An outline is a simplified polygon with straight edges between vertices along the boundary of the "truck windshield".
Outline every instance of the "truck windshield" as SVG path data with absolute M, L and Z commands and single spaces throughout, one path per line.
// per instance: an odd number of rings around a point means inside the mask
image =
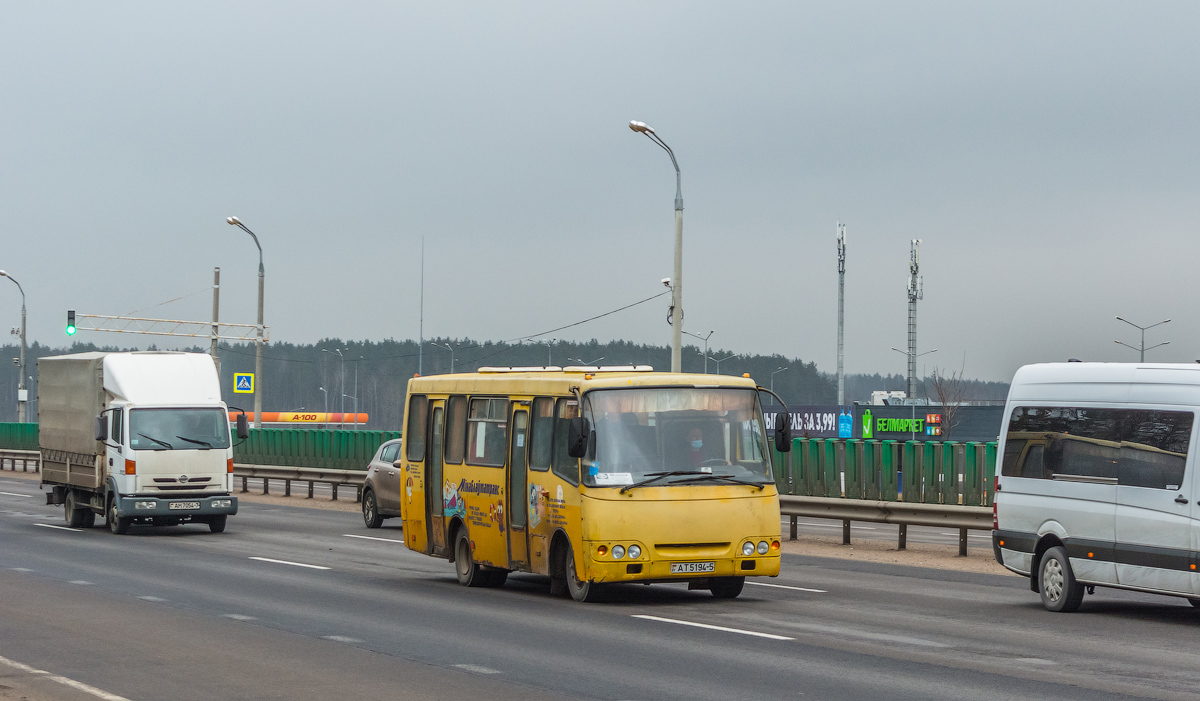
M 591 391 L 585 397 L 585 415 L 592 424 L 595 435 L 583 463 L 583 483 L 589 486 L 625 486 L 659 476 L 652 486 L 679 485 L 706 485 L 745 481 L 762 484 L 773 480 L 757 392 L 751 389 L 637 388 Z
M 164 409 L 135 409 L 130 412 L 130 448 L 137 450 L 187 450 L 224 449 L 230 446 L 230 433 L 227 413 L 219 408 L 168 408 Z

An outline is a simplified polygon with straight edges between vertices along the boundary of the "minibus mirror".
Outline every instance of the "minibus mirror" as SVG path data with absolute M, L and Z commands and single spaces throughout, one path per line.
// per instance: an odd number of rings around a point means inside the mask
M 95 440 L 100 441 L 108 441 L 108 422 L 106 416 L 100 416 L 96 418 L 95 433 Z
M 581 458 L 585 456 L 587 447 L 587 440 L 591 431 L 588 419 L 581 417 L 572 418 L 568 428 L 567 447 L 567 451 L 570 458 Z
M 789 452 L 792 447 L 792 435 L 790 421 L 790 415 L 786 412 L 778 412 L 775 417 L 775 446 L 777 451 L 782 453 Z
M 236 435 L 239 440 L 244 440 L 248 438 L 249 433 L 248 418 L 243 412 L 236 417 Z

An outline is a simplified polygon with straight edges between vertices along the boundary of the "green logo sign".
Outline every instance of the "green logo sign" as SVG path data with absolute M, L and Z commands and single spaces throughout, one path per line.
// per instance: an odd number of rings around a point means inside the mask
M 876 420 L 876 430 L 881 433 L 924 433 L 924 419 L 880 418 Z
M 871 439 L 873 436 L 873 430 L 872 415 L 871 410 L 865 410 L 862 418 L 863 424 L 863 439 Z

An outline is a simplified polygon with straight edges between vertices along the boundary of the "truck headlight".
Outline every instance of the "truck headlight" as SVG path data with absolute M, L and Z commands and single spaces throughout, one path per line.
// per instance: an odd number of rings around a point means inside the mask
M 138 510 L 144 510 L 155 509 L 157 505 L 155 501 L 136 501 L 134 504 L 134 508 Z
M 211 505 L 215 508 L 229 508 L 232 504 L 232 500 L 228 499 L 216 499 L 211 501 Z
M 753 542 L 746 542 L 743 544 L 742 551 L 744 556 L 749 556 L 753 555 L 755 550 L 755 546 Z

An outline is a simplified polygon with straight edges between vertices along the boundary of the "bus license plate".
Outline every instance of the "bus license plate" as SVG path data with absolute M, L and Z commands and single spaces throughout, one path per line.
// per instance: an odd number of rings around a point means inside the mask
M 200 508 L 200 502 L 192 501 L 190 502 L 170 502 L 168 506 L 169 510 L 196 510 Z
M 715 571 L 715 562 L 710 561 L 708 562 L 693 562 L 671 563 L 670 568 L 671 574 L 698 573 L 709 573 Z

